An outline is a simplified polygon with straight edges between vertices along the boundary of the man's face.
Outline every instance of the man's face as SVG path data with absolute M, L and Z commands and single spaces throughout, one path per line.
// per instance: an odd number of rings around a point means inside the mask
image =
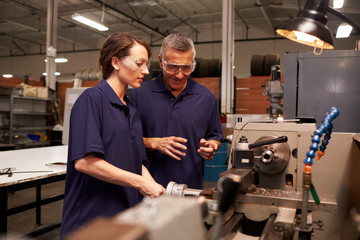
M 187 81 L 192 71 L 193 57 L 193 53 L 191 50 L 184 52 L 177 51 L 173 49 L 168 49 L 163 57 L 159 56 L 160 65 L 163 70 L 164 82 L 166 87 L 171 91 L 181 92 L 186 86 Z

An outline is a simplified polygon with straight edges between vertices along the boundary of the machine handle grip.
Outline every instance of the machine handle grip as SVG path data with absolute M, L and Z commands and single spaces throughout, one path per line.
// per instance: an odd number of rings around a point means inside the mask
M 267 140 L 251 144 L 248 145 L 249 150 L 250 149 L 263 146 L 266 145 L 277 143 L 287 142 L 288 140 L 287 136 L 282 136 L 274 139 L 268 140 Z
M 238 189 L 240 185 L 240 180 L 241 180 L 240 176 L 232 175 L 228 175 L 223 177 L 221 184 L 222 190 L 222 194 L 219 203 L 218 210 L 223 214 L 225 214 L 230 207 L 234 200 L 238 192 Z

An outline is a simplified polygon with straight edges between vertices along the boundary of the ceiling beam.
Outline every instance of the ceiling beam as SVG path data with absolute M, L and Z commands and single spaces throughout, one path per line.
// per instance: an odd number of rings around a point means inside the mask
M 136 19 L 125 13 L 121 11 L 116 8 L 109 5 L 105 3 L 101 0 L 93 0 L 96 2 L 100 4 L 102 4 L 107 8 L 119 14 L 120 14 L 134 22 L 135 22 L 141 26 L 142 26 L 148 29 L 157 34 L 164 36 L 166 36 L 166 34 L 161 32 L 158 30 L 146 24 L 141 21 Z
M 187 25 L 189 27 L 194 31 L 197 33 L 200 32 L 184 20 L 182 19 L 177 15 L 169 9 L 166 7 L 161 3 L 159 2 L 161 1 L 155 0 L 155 2 L 156 2 L 163 8 L 168 12 L 170 13 L 183 23 Z
M 270 19 L 263 6 L 260 0 L 255 0 L 256 3 L 260 9 L 266 21 L 272 30 L 273 32 L 275 29 Z

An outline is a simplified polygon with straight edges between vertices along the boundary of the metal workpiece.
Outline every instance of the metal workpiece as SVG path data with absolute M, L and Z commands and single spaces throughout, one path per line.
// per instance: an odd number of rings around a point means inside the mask
M 183 196 L 183 190 L 188 187 L 187 186 L 186 184 L 179 184 L 175 182 L 172 181 L 168 183 L 166 190 L 166 195 L 173 196 Z
M 255 204 L 271 206 L 298 209 L 302 209 L 302 193 L 295 191 L 288 191 L 276 189 L 272 189 L 256 188 L 254 192 L 249 192 L 245 194 L 239 193 L 235 199 L 236 205 L 247 204 Z M 309 199 L 308 204 L 309 202 L 308 209 L 310 211 L 319 211 L 332 212 L 337 209 L 337 203 L 334 195 L 330 194 L 320 194 L 319 197 L 321 202 L 318 206 L 313 199 Z M 219 199 L 220 195 L 219 191 L 213 191 L 213 199 Z
M 189 197 L 198 197 L 203 190 L 199 189 L 192 189 L 188 188 L 186 184 L 180 184 L 172 181 L 168 183 L 165 194 L 169 196 Z

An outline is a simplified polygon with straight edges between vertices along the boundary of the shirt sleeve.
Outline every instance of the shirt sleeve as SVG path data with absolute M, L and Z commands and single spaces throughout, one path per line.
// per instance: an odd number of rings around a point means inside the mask
M 84 92 L 84 94 L 80 96 L 74 105 L 71 112 L 70 121 L 69 144 L 71 144 L 72 153 L 70 157 L 72 161 L 81 158 L 85 157 L 87 153 L 95 153 L 97 156 L 102 157 L 104 153 L 104 150 L 101 135 L 101 128 L 102 122 L 101 115 L 101 108 L 98 99 L 94 96 L 87 93 L 89 92 Z
M 219 112 L 216 98 L 214 96 L 211 106 L 209 118 L 209 122 L 207 134 L 205 138 L 207 140 L 212 140 L 221 141 L 223 137 L 222 127 L 221 125 L 221 121 Z

